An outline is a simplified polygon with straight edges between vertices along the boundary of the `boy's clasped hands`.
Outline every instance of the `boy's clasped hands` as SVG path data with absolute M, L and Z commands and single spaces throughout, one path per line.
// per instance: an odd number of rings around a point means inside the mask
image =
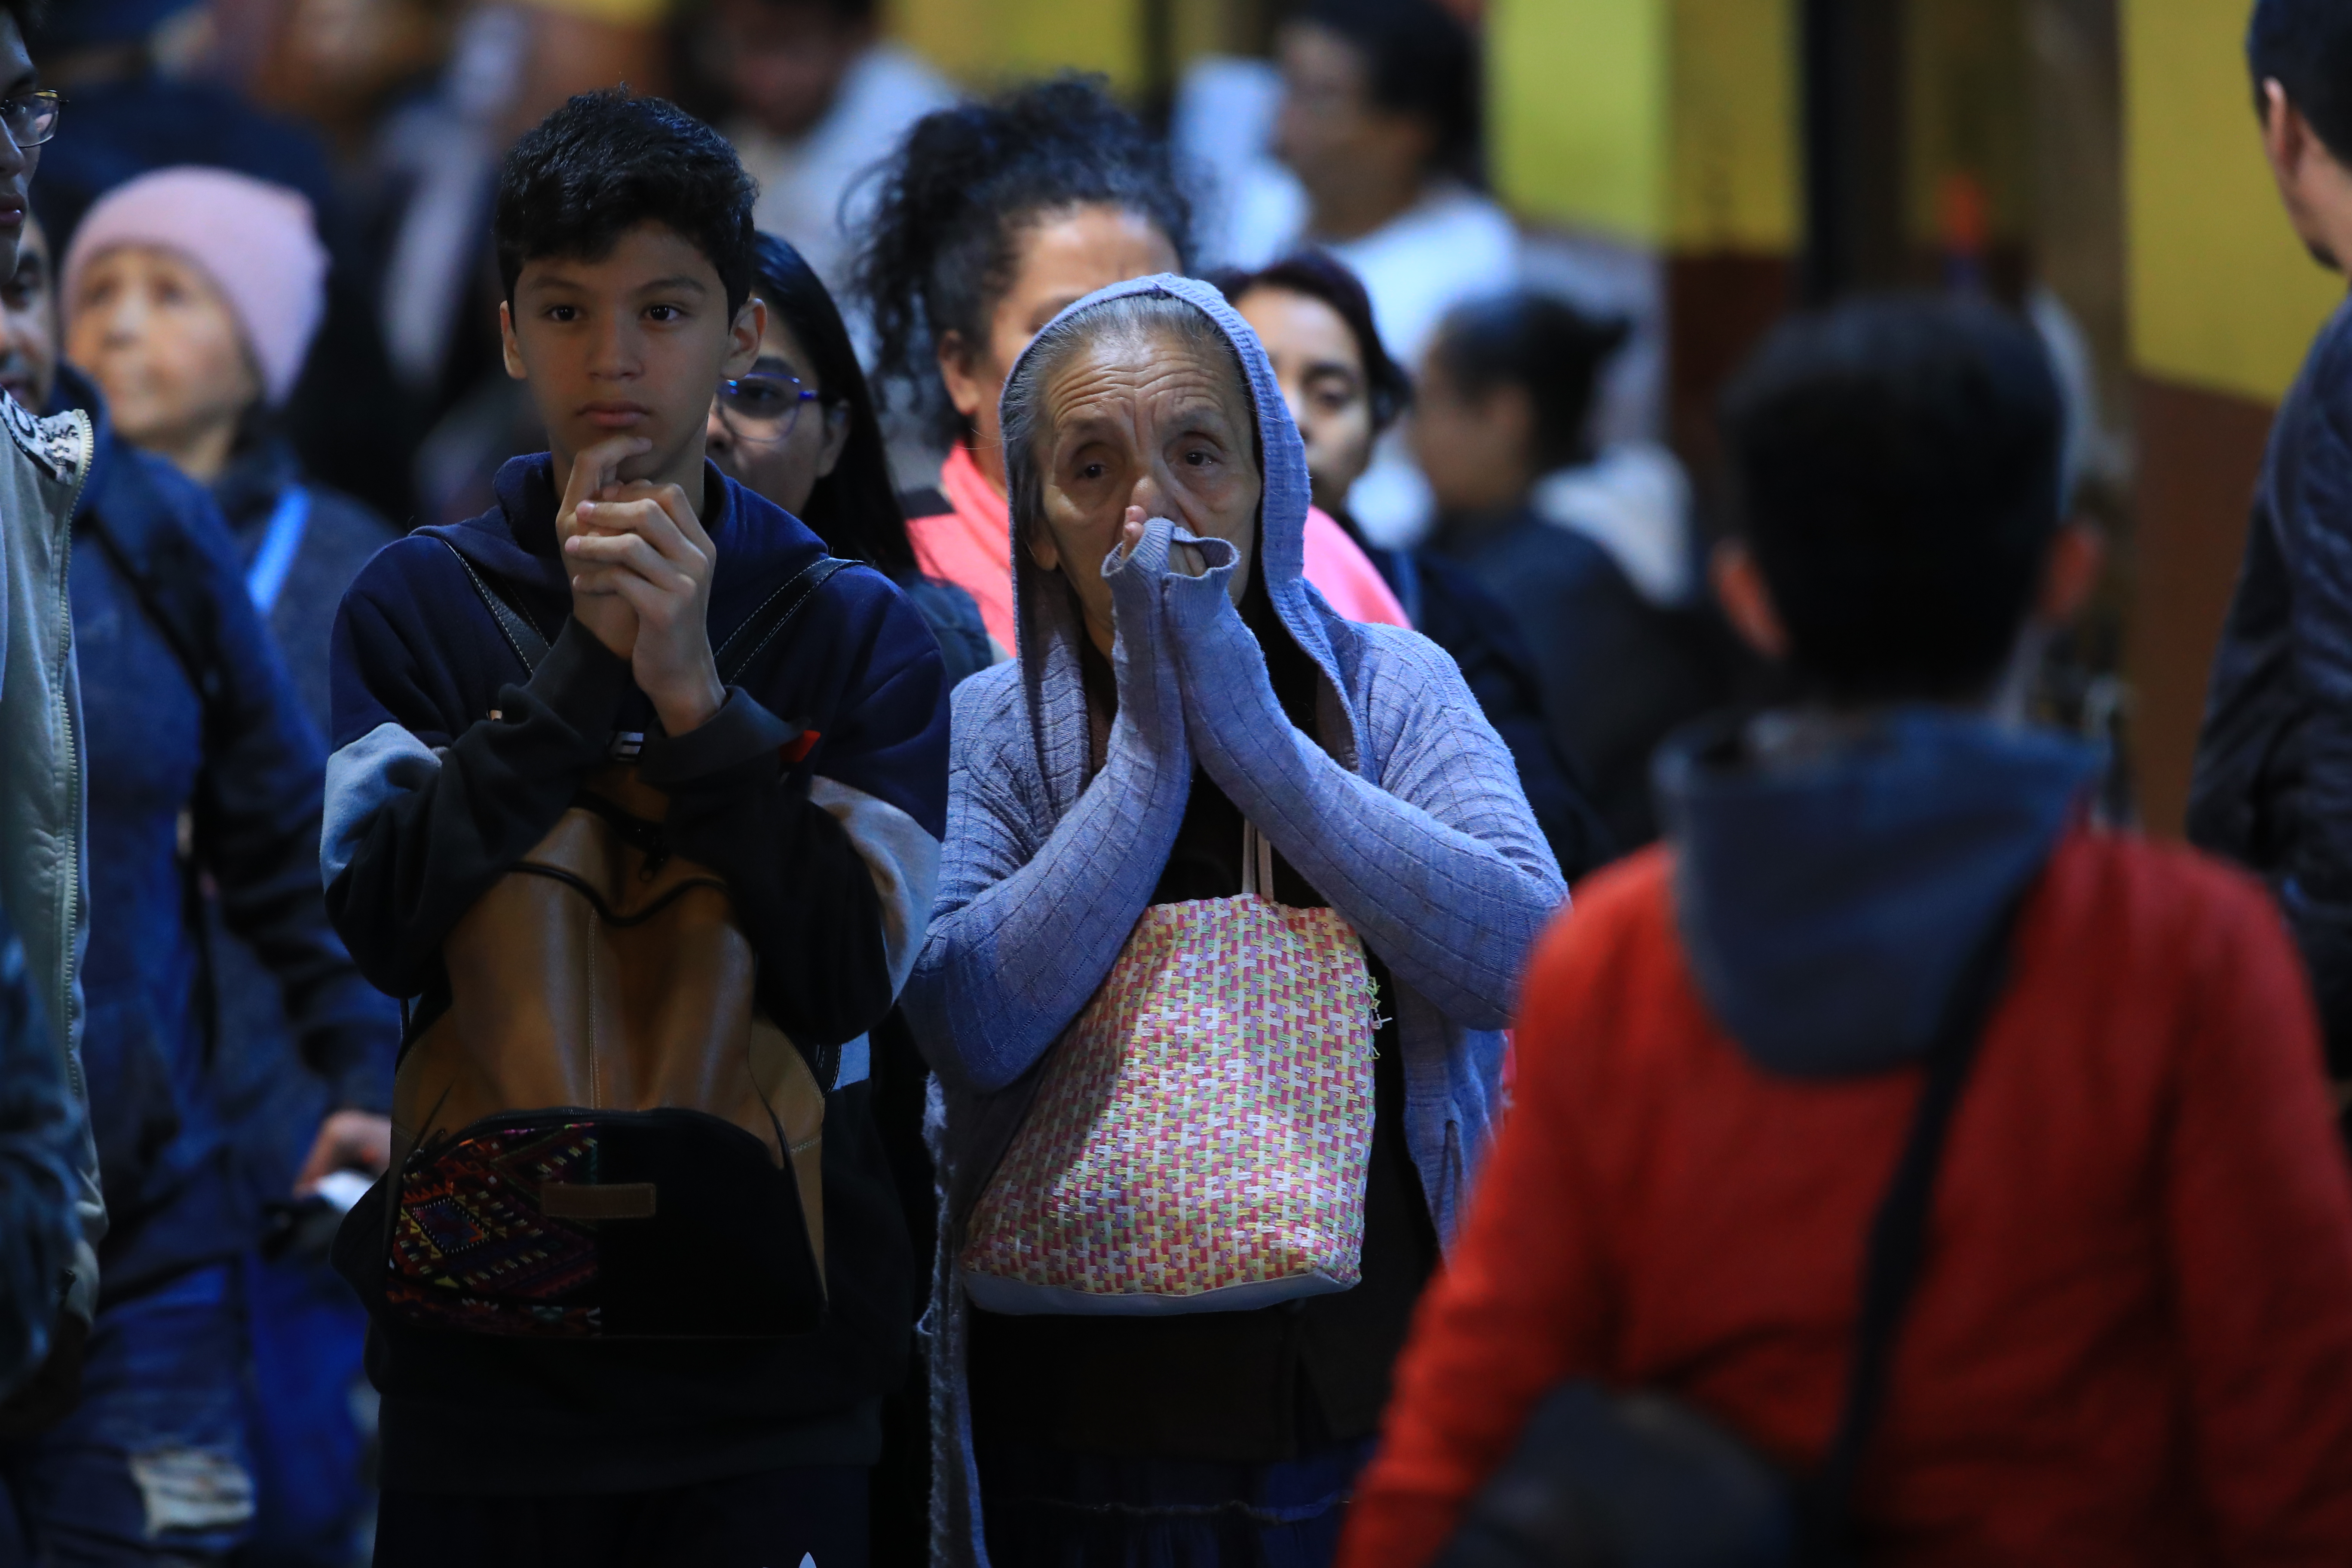
M 577 453 L 557 518 L 557 534 L 570 574 L 574 616 L 613 653 L 630 661 L 635 681 L 652 701 L 666 732 L 676 737 L 714 717 L 725 699 L 708 633 L 707 616 L 716 550 L 688 499 L 677 486 L 619 478 L 622 464 L 652 449 L 650 440 L 622 435 Z

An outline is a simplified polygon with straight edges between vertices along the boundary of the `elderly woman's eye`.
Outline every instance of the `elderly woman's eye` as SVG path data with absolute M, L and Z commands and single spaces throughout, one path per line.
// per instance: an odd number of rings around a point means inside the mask
M 1100 462 L 1088 462 L 1080 465 L 1077 470 L 1077 477 L 1082 479 L 1091 480 L 1102 479 L 1107 471 L 1107 466 Z
M 1215 461 L 1216 454 L 1211 448 L 1196 447 L 1188 450 L 1184 455 L 1183 460 L 1189 465 L 1196 468 L 1204 467 Z

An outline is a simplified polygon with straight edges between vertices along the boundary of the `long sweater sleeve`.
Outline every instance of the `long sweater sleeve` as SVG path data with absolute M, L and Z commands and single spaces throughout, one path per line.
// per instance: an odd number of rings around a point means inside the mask
M 1204 770 L 1287 859 L 1345 916 L 1393 973 L 1466 1028 L 1499 1028 L 1507 1021 L 1528 949 L 1567 891 L 1518 784 L 1512 759 L 1444 653 L 1414 634 L 1368 629 L 1362 635 L 1390 639 L 1365 696 L 1378 730 L 1399 736 L 1370 780 L 1347 769 L 1289 722 L 1273 688 L 1260 647 L 1226 593 L 1234 552 L 1218 542 L 1203 542 L 1213 564 L 1200 577 L 1165 576 L 1166 628 L 1181 670 L 1186 729 Z M 1380 722 L 1381 709 L 1397 709 L 1398 723 Z
M 1002 1089 L 1028 1070 L 1099 986 L 1148 903 L 1181 822 L 1192 771 L 1173 662 L 1161 644 L 1158 580 L 1165 569 L 1170 531 L 1157 523 L 1132 554 L 1106 561 L 1118 632 L 1113 661 L 1119 700 L 1102 768 L 1041 845 L 1027 827 L 1034 816 L 1012 797 L 997 747 L 971 740 L 1005 731 L 982 721 L 980 708 L 1019 700 L 1009 680 L 977 678 L 958 689 L 951 734 L 949 823 L 940 889 L 927 939 L 903 1001 L 941 1078 L 956 1087 L 985 1091 Z M 1027 725 L 1000 744 L 1029 744 Z

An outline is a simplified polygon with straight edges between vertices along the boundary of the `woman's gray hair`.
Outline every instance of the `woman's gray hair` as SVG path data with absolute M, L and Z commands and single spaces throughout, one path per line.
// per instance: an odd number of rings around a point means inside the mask
M 1138 293 L 1118 296 L 1067 313 L 1050 324 L 1025 352 L 1007 383 L 1002 406 L 1002 434 L 1013 533 L 1020 541 L 1037 518 L 1042 502 L 1042 480 L 1035 446 L 1046 434 L 1043 389 L 1076 353 L 1107 337 L 1122 336 L 1142 342 L 1171 337 L 1228 370 L 1240 405 L 1250 419 L 1253 458 L 1263 470 L 1255 398 L 1239 352 L 1213 318 L 1197 304 L 1170 294 Z

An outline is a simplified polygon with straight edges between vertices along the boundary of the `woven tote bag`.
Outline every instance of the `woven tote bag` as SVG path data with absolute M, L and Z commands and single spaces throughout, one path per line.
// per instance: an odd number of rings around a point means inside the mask
M 1272 900 L 1272 850 L 1254 827 L 1245 827 L 1242 896 L 1152 906 L 1140 918 L 1103 984 L 1052 1053 L 1033 1107 L 974 1209 L 960 1260 L 972 1301 L 1002 1313 L 1156 1314 L 1243 1310 L 1351 1288 L 1360 1281 L 1364 1191 L 1372 1135 L 1376 998 L 1357 933 L 1334 910 L 1286 907 Z

